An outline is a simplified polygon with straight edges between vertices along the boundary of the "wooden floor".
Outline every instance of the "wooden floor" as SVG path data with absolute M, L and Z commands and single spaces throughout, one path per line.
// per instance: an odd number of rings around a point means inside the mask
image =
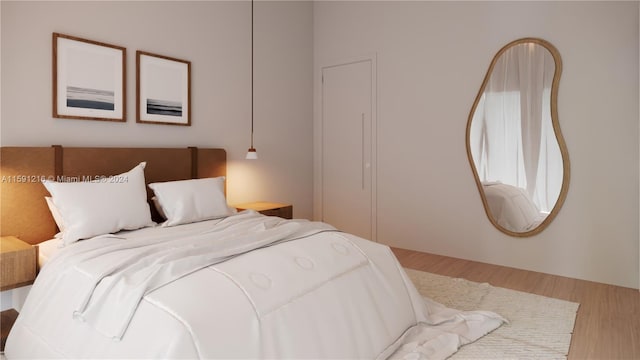
M 435 255 L 394 248 L 393 250 L 403 267 L 454 277 L 458 277 L 477 282 L 486 282 L 496 286 L 580 303 L 569 353 L 569 359 L 640 359 L 640 292 L 636 289 L 632 289 L 534 272 Z

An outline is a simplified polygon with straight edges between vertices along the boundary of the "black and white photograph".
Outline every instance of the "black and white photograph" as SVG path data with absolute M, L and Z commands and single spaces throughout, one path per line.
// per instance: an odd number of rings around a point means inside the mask
M 125 64 L 126 48 L 116 46 L 53 32 L 53 117 L 59 118 L 114 121 L 126 122 L 125 99 Z
M 190 62 L 182 60 L 141 51 L 136 51 L 137 81 L 137 123 L 146 123 L 191 126 L 190 110 Z

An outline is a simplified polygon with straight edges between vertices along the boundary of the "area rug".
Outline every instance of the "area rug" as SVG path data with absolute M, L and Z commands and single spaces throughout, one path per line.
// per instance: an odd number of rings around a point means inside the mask
M 505 324 L 491 333 L 468 345 L 464 346 L 449 359 L 566 359 L 569 349 L 577 311 L 580 304 L 493 286 L 486 283 L 477 283 L 462 279 L 453 278 L 410 269 L 404 269 L 421 294 L 448 307 L 463 310 L 487 310 L 495 312 L 509 320 L 509 324 Z

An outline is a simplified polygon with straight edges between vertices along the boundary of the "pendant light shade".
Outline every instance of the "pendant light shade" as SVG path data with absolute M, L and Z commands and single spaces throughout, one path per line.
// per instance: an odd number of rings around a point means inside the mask
M 251 145 L 246 155 L 246 159 L 253 160 L 258 159 L 257 151 L 254 147 L 253 143 L 254 131 L 254 2 L 255 1 L 251 0 Z
M 251 147 L 248 151 L 246 155 L 246 159 L 250 160 L 254 160 L 258 159 L 258 157 L 257 152 L 255 148 Z

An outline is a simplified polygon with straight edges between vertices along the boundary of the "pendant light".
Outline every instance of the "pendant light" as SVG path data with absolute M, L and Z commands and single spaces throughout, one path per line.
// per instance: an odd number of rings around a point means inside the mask
M 246 159 L 253 160 L 258 159 L 257 152 L 253 145 L 254 129 L 254 2 L 255 1 L 251 0 L 251 145 L 246 155 Z

